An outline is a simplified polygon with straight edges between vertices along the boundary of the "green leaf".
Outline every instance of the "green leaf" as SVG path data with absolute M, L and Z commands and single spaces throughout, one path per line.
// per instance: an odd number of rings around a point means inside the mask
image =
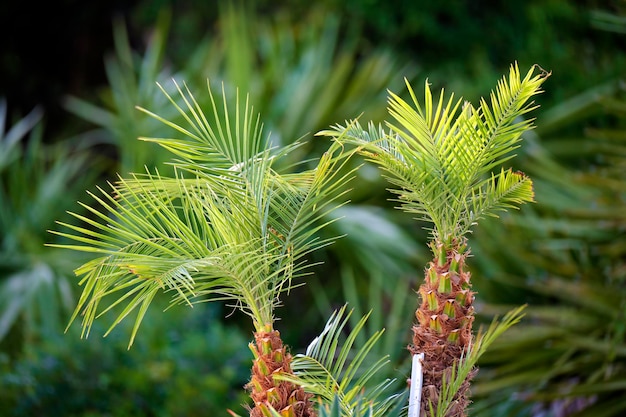
M 490 96 L 490 103 L 483 99 L 477 109 L 467 102 L 461 107 L 461 100 L 454 100 L 453 94 L 446 98 L 443 89 L 435 103 L 428 83 L 425 84 L 424 101 L 421 105 L 408 82 L 407 86 L 412 102 L 408 103 L 391 92 L 389 100 L 389 113 L 397 123 L 387 123 L 391 131 L 385 132 L 380 126 L 377 130 L 370 124 L 367 131 L 363 130 L 357 121 L 319 133 L 333 137 L 337 141 L 356 145 L 358 151 L 382 168 L 391 184 L 397 188 L 391 190 L 402 204 L 402 209 L 434 224 L 433 232 L 441 241 L 466 234 L 478 218 L 533 200 L 530 180 L 521 174 L 503 170 L 499 175 L 483 178 L 494 168 L 509 160 L 523 133 L 532 128 L 532 122 L 521 118 L 536 107 L 529 99 L 540 92 L 539 87 L 549 74 L 534 75 L 534 66 L 522 80 L 517 65 L 513 65 L 508 76 L 502 79 Z
M 364 327 L 369 315 L 363 316 L 345 337 L 343 331 L 353 311 L 347 312 L 345 305 L 332 314 L 323 330 L 307 348 L 306 354 L 295 356 L 291 365 L 296 377 L 281 374 L 280 378 L 293 381 L 320 398 L 331 408 L 325 410 L 332 415 L 337 415 L 337 406 L 341 411 L 341 415 L 361 415 L 384 416 L 387 411 L 394 407 L 401 395 L 389 391 L 394 381 L 388 379 L 378 382 L 372 379 L 389 362 L 387 356 L 373 360 L 367 356 L 384 332 L 381 330 L 372 335 L 358 351 L 354 349 L 356 339 Z M 355 410 L 361 410 L 365 406 L 367 414 L 355 413 Z
M 120 309 L 109 331 L 132 312 L 137 311 L 131 344 L 148 306 L 159 291 L 172 292 L 172 304 L 226 299 L 251 317 L 257 329 L 273 322 L 273 311 L 280 303 L 279 295 L 293 288 L 292 279 L 305 275 L 307 266 L 305 255 L 332 242 L 334 237 L 319 239 L 318 232 L 337 219 L 327 216 L 342 203 L 346 184 L 352 177 L 354 169 L 346 168 L 350 153 L 343 153 L 341 144 L 333 143 L 312 168 L 283 173 L 273 169 L 275 163 L 300 144 L 272 150 L 262 139 L 260 122 L 248 102 L 241 106 L 237 98 L 234 112 L 224 98 L 222 107 L 218 106 L 210 90 L 210 119 L 188 89 L 176 86 L 184 105 L 178 105 L 173 97 L 163 92 L 189 125 L 185 127 L 149 112 L 183 137 L 176 139 L 152 139 L 178 156 L 173 177 L 162 177 L 158 171 L 118 179 L 109 192 L 89 193 L 94 200 L 92 204 L 81 203 L 91 216 L 71 213 L 81 224 L 59 223 L 70 232 L 52 232 L 80 244 L 52 245 L 101 255 L 78 268 L 75 273 L 82 276 L 83 292 L 71 320 L 83 313 L 83 334 L 87 336 L 94 319 L 114 309 Z M 106 299 L 108 306 L 100 310 L 100 303 Z

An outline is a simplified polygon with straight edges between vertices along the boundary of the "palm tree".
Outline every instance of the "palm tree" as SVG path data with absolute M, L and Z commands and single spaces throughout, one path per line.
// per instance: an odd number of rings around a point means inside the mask
M 413 340 L 409 349 L 413 354 L 424 353 L 421 415 L 464 416 L 468 404 L 469 382 L 476 371 L 471 369 L 446 411 L 437 410 L 444 383 L 451 379 L 460 359 L 469 354 L 473 344 L 474 298 L 467 262 L 469 251 L 466 236 L 479 219 L 534 200 L 532 180 L 522 173 L 502 168 L 495 173 L 491 172 L 513 157 L 512 151 L 517 148 L 522 134 L 533 127 L 532 121 L 521 117 L 536 107 L 530 99 L 540 91 L 540 86 L 550 74 L 543 71 L 536 76 L 534 66 L 522 80 L 516 63 L 491 94 L 490 103 L 483 99 L 477 108 L 451 96 L 447 99 L 443 89 L 435 105 L 429 85 L 426 81 L 424 107 L 420 105 L 411 86 L 407 83 L 412 105 L 391 92 L 388 111 L 396 122 L 387 122 L 387 129 L 370 123 L 364 130 L 357 121 L 320 133 L 334 138 L 341 143 L 357 145 L 359 152 L 384 170 L 403 211 L 416 215 L 418 219 L 432 223 L 430 246 L 434 259 L 426 266 L 424 281 L 419 289 L 421 303 L 415 314 L 418 323 L 413 326 Z
M 59 223 L 70 232 L 52 232 L 78 243 L 57 245 L 69 249 L 93 253 L 98 256 L 75 270 L 84 288 L 71 321 L 82 315 L 83 336 L 87 336 L 95 318 L 116 309 L 116 317 L 107 333 L 134 310 L 137 314 L 130 340 L 131 346 L 146 310 L 160 291 L 172 293 L 170 305 L 216 300 L 226 301 L 251 317 L 254 328 L 254 343 L 249 344 L 254 356 L 251 379 L 247 387 L 254 402 L 250 416 L 263 416 L 278 411 L 281 416 L 314 416 L 309 394 L 296 384 L 275 378 L 278 374 L 291 374 L 291 357 L 274 325 L 274 311 L 280 303 L 280 295 L 294 287 L 293 279 L 307 274 L 306 254 L 331 243 L 332 239 L 318 239 L 316 233 L 330 222 L 323 217 L 339 205 L 352 171 L 343 167 L 348 158 L 335 143 L 313 166 L 281 167 L 281 159 L 300 144 L 275 149 L 263 135 L 262 125 L 247 101 L 243 103 L 237 98 L 235 110 L 224 101 L 219 107 L 209 89 L 211 108 L 205 113 L 187 88 L 175 84 L 179 97 L 178 101 L 161 88 L 186 122 L 185 126 L 171 122 L 146 110 L 142 110 L 174 129 L 178 138 L 142 138 L 160 145 L 178 156 L 172 163 L 175 175 L 169 179 L 154 171 L 117 181 L 108 192 L 91 193 L 93 204 L 82 204 L 92 216 L 74 214 L 78 224 Z

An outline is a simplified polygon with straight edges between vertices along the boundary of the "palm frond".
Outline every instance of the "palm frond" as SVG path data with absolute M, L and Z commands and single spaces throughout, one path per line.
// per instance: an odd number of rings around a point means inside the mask
M 344 338 L 344 329 L 352 313 L 345 305 L 332 314 L 320 335 L 315 338 L 308 347 L 306 353 L 295 356 L 291 365 L 296 377 L 284 375 L 279 377 L 295 382 L 322 400 L 322 408 L 326 407 L 325 412 L 333 413 L 333 407 L 338 407 L 342 416 L 359 416 L 363 415 L 384 416 L 387 411 L 395 406 L 401 395 L 388 392 L 394 381 L 389 379 L 372 384 L 371 379 L 389 362 L 387 356 L 372 360 L 367 356 L 384 331 L 375 332 L 359 350 L 354 350 L 355 342 L 359 334 L 363 329 L 369 315 L 363 316 Z M 363 414 L 360 410 L 366 410 L 369 414 Z
M 356 168 L 347 167 L 349 154 L 345 153 L 342 146 L 338 144 L 329 148 L 320 159 L 317 166 L 313 169 L 286 176 L 272 176 L 274 192 L 270 215 L 274 220 L 277 228 L 282 227 L 285 247 L 306 248 L 306 252 L 324 246 L 328 241 L 315 241 L 317 232 L 338 219 L 328 217 L 330 212 L 345 204 L 337 202 L 349 191 L 344 187 L 353 177 Z
M 262 411 L 266 417 L 284 417 L 284 415 L 280 414 L 277 410 L 268 403 L 265 403 L 260 406 L 263 411 Z M 231 410 L 227 410 L 231 417 L 244 417 L 236 413 Z
M 321 403 L 318 412 L 320 417 L 374 417 L 377 415 L 372 403 L 362 396 L 356 401 L 354 407 L 347 414 L 341 410 L 339 397 L 335 396 L 331 403 Z M 398 417 L 402 415 L 405 408 L 403 404 L 403 397 L 397 402 L 396 406 L 387 410 L 384 415 L 387 417 Z
M 521 118 L 535 107 L 529 100 L 540 91 L 539 87 L 549 74 L 534 75 L 534 66 L 522 80 L 516 63 L 511 68 L 508 78 L 503 78 L 491 94 L 489 103 L 483 99 L 477 110 L 467 102 L 461 107 L 461 100 L 455 100 L 453 95 L 447 97 L 442 90 L 436 103 L 427 81 L 425 85 L 424 104 L 420 104 L 410 84 L 406 83 L 411 99 L 411 104 L 391 92 L 389 99 L 389 113 L 397 123 L 388 122 L 389 132 L 369 126 L 367 131 L 362 130 L 356 121 L 344 126 L 336 126 L 330 131 L 320 132 L 343 142 L 357 145 L 359 151 L 384 170 L 403 209 L 434 225 L 434 233 L 444 239 L 465 234 L 478 218 L 532 200 L 532 184 L 529 179 L 508 171 L 486 178 L 486 174 L 512 157 L 511 152 L 517 148 L 522 133 L 532 128 L 532 122 Z
M 467 230 L 479 219 L 487 215 L 497 217 L 496 212 L 505 210 L 511 208 L 516 208 L 523 203 L 534 201 L 534 193 L 532 180 L 527 176 L 520 172 L 514 172 L 510 169 L 506 170 L 502 169 L 499 174 L 492 174 L 491 178 L 483 183 L 473 191 L 471 196 L 467 202 L 467 206 L 471 207 L 471 212 L 462 216 L 463 222 L 460 226 L 461 230 Z
M 226 193 L 219 195 L 213 190 L 188 189 L 179 184 L 181 198 L 175 200 L 168 194 L 159 194 L 168 184 L 162 185 L 158 176 L 150 176 L 151 187 L 144 181 L 139 191 L 126 186 L 123 179 L 113 189 L 113 195 L 102 191 L 103 197 L 92 195 L 109 213 L 101 212 L 85 204 L 98 221 L 75 215 L 80 220 L 87 222 L 91 229 L 66 223 L 61 224 L 77 233 L 52 232 L 77 241 L 84 245 L 57 245 L 66 248 L 103 254 L 101 258 L 95 259 L 76 270 L 77 275 L 85 275 L 82 281 L 85 287 L 72 319 L 85 307 L 83 326 L 87 335 L 93 320 L 123 302 L 128 303 L 113 324 L 112 328 L 134 309 L 140 308 L 131 339 L 131 344 L 146 307 L 159 290 L 175 290 L 174 301 L 191 302 L 190 298 L 200 295 L 220 294 L 226 297 L 242 299 L 242 307 L 258 321 L 271 317 L 271 312 L 259 312 L 260 305 L 266 304 L 267 291 L 275 290 L 275 285 L 268 285 L 266 280 L 287 279 L 277 277 L 286 269 L 273 270 L 271 265 L 276 262 L 275 249 L 264 245 L 260 235 L 255 207 L 239 193 Z M 101 299 L 116 293 L 119 298 L 101 313 L 96 313 Z
M 550 74 L 542 70 L 539 74 L 535 75 L 537 66 L 533 66 L 522 80 L 517 64 L 513 64 L 510 69 L 509 76 L 504 78 L 499 81 L 496 89 L 490 93 L 490 104 L 483 98 L 477 111 L 470 106 L 468 110 L 468 121 L 474 133 L 469 139 L 467 144 L 475 143 L 480 146 L 472 153 L 475 160 L 469 181 L 471 183 L 475 181 L 493 168 L 512 158 L 511 151 L 518 148 L 522 133 L 533 128 L 532 119 L 524 119 L 523 116 L 538 107 L 531 99 L 535 95 L 541 93 L 540 86 Z
M 313 168 L 283 175 L 273 169 L 274 161 L 289 152 L 290 146 L 273 152 L 261 138 L 259 119 L 253 124 L 252 110 L 248 103 L 231 113 L 227 101 L 220 112 L 209 90 L 213 120 L 209 121 L 189 91 L 177 88 L 187 108 L 180 107 L 167 95 L 191 127 L 187 129 L 153 114 L 157 118 L 183 135 L 183 139 L 153 140 L 182 157 L 182 165 L 174 160 L 174 178 L 163 177 L 156 171 L 117 180 L 109 192 L 99 188 L 99 194 L 90 193 L 94 204 L 80 203 L 89 212 L 89 216 L 72 213 L 78 224 L 59 223 L 70 232 L 52 232 L 77 243 L 56 246 L 101 255 L 76 270 L 83 278 L 84 289 L 72 320 L 84 309 L 83 334 L 87 336 L 94 319 L 115 308 L 121 309 L 110 330 L 134 310 L 138 312 L 131 338 L 131 344 L 148 306 L 159 291 L 173 291 L 172 304 L 216 300 L 228 300 L 251 317 L 258 328 L 273 322 L 273 310 L 279 303 L 279 294 L 292 288 L 292 279 L 303 275 L 307 266 L 304 257 L 309 252 L 332 242 L 333 238 L 319 239 L 316 233 L 335 219 L 324 220 L 332 210 L 341 205 L 339 201 L 346 191 L 343 187 L 351 178 L 353 170 L 344 168 L 348 159 L 340 144 L 334 142 Z M 99 305 L 104 297 L 118 297 L 109 307 L 100 312 Z
M 193 167 L 201 166 L 206 171 L 219 173 L 223 175 L 233 171 L 240 171 L 254 158 L 268 150 L 269 142 L 263 139 L 260 115 L 256 115 L 247 98 L 245 104 L 241 106 L 239 94 L 236 95 L 235 111 L 233 124 L 223 85 L 222 87 L 223 101 L 222 106 L 218 106 L 212 92 L 209 82 L 207 80 L 207 89 L 209 93 L 210 103 L 209 115 L 205 113 L 187 86 L 182 87 L 173 79 L 173 83 L 182 103 L 178 103 L 159 83 L 159 88 L 186 122 L 188 127 L 182 126 L 145 109 L 140 107 L 138 109 L 171 127 L 184 136 L 180 138 L 140 138 L 143 140 L 156 143 L 183 159 L 181 162 L 191 163 Z

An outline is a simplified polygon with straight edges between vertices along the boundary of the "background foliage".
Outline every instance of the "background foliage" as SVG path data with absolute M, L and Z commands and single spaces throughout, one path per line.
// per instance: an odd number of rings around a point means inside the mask
M 14 33 L 29 13 L 18 1 L 2 4 L 4 50 L 0 94 L 6 97 L 7 111 L 0 125 L 0 335 L 0 414 L 93 416 L 120 415 L 225 415 L 225 408 L 238 409 L 251 354 L 239 351 L 251 334 L 244 320 L 229 320 L 228 325 L 206 326 L 205 318 L 230 314 L 221 308 L 161 312 L 153 308 L 132 350 L 125 351 L 127 333 L 121 330 L 104 339 L 79 340 L 74 330 L 62 335 L 77 287 L 71 271 L 81 260 L 59 256 L 42 246 L 53 238 L 45 231 L 98 182 L 163 161 L 158 148 L 136 140 L 137 136 L 158 136 L 159 125 L 133 107 L 139 105 L 166 116 L 170 110 L 154 84 L 174 78 L 187 81 L 194 92 L 210 78 L 213 86 L 246 91 L 276 140 L 286 143 L 308 134 L 311 141 L 294 159 L 315 155 L 326 146 L 311 134 L 364 112 L 364 120 L 380 120 L 386 113 L 386 91 L 403 92 L 403 76 L 421 86 L 424 79 L 472 100 L 486 94 L 514 60 L 524 69 L 536 63 L 553 73 L 538 101 L 537 130 L 526 137 L 515 165 L 534 178 L 538 203 L 502 217 L 506 226 L 483 223 L 470 238 L 472 275 L 482 303 L 478 308 L 479 320 L 528 302 L 527 318 L 485 356 L 474 390 L 474 415 L 497 416 L 620 416 L 626 408 L 626 338 L 625 149 L 626 16 L 624 2 L 570 1 L 565 0 L 455 3 L 368 0 L 252 2 L 246 7 L 193 0 L 181 1 L 82 3 L 64 2 L 55 6 L 63 17 L 36 23 L 46 34 L 36 46 Z M 348 236 L 317 256 L 324 263 L 305 287 L 297 289 L 280 313 L 290 330 L 282 336 L 300 353 L 334 309 L 348 300 L 355 321 L 373 307 L 361 345 L 382 326 L 387 329 L 370 355 L 390 355 L 393 376 L 400 381 L 408 375 L 405 352 L 417 287 L 426 261 L 425 232 L 393 208 L 377 170 L 364 166 L 351 193 L 352 204 L 341 209 L 335 228 Z M 291 317 L 299 317 L 299 326 L 290 325 Z

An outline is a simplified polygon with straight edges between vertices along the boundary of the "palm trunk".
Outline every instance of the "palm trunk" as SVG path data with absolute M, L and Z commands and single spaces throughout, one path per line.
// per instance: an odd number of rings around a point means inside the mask
M 293 374 L 290 365 L 292 358 L 284 346 L 279 332 L 272 329 L 272 325 L 266 325 L 264 331 L 255 332 L 255 344 L 251 343 L 250 347 L 255 357 L 252 369 L 252 377 L 246 388 L 250 391 L 250 395 L 254 402 L 254 407 L 250 412 L 250 417 L 267 417 L 271 416 L 269 405 L 285 417 L 314 417 L 315 413 L 310 399 L 311 395 L 306 393 L 301 387 L 290 382 L 275 380 L 273 375 L 282 374 Z
M 425 272 L 425 279 L 419 290 L 422 302 L 416 313 L 417 323 L 413 328 L 413 344 L 409 348 L 412 354 L 424 353 L 423 370 L 423 383 L 420 416 L 429 416 L 430 404 L 436 412 L 444 375 L 449 378 L 453 366 L 472 344 L 473 302 L 475 293 L 471 291 L 470 274 L 466 269 L 465 261 L 469 253 L 465 239 L 455 240 L 448 244 L 436 240 L 430 245 L 435 257 Z M 445 417 L 463 417 L 469 401 L 469 381 L 476 374 L 475 369 L 468 376 L 454 398 L 453 405 Z

